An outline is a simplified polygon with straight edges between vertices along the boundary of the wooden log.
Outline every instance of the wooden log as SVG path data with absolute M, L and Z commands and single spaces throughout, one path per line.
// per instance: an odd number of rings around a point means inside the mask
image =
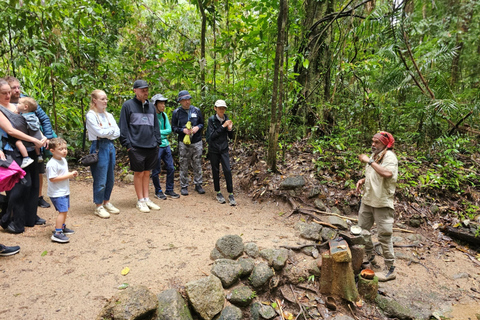
M 480 237 L 477 237 L 468 230 L 466 230 L 462 228 L 456 228 L 449 226 L 445 226 L 440 229 L 441 231 L 451 237 L 464 241 L 477 245 L 480 245 Z

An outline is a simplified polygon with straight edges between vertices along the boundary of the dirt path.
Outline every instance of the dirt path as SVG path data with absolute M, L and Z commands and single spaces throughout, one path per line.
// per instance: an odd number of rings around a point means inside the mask
M 14 256 L 0 258 L 0 284 L 1 292 L 0 319 L 89 319 L 94 319 L 107 299 L 119 291 L 117 287 L 123 283 L 148 286 L 154 293 L 198 279 L 210 272 L 211 264 L 209 257 L 217 239 L 227 234 L 239 234 L 246 241 L 253 241 L 263 247 L 276 247 L 281 244 L 294 244 L 295 239 L 291 226 L 286 225 L 278 214 L 286 209 L 282 204 L 271 203 L 253 204 L 251 200 L 241 194 L 237 195 L 239 206 L 233 207 L 216 203 L 212 189 L 208 186 L 205 196 L 191 192 L 190 196 L 163 201 L 155 200 L 163 209 L 142 215 L 135 208 L 134 186 L 115 187 L 111 200 L 122 212 L 118 215 L 114 215 L 109 219 L 101 219 L 93 215 L 91 183 L 85 182 L 71 182 L 71 212 L 66 223 L 76 231 L 68 244 L 52 243 L 50 237 L 56 215 L 53 209 L 39 209 L 39 215 L 47 220 L 46 226 L 36 226 L 19 235 L 13 235 L 0 231 L 0 242 L 9 245 L 21 245 L 21 252 Z M 127 266 L 132 271 L 126 276 L 121 276 L 121 270 Z
M 207 186 L 205 196 L 192 193 L 188 196 L 164 201 L 155 200 L 163 209 L 142 215 L 134 208 L 135 202 L 133 185 L 114 187 L 112 201 L 122 212 L 104 220 L 93 215 L 91 183 L 84 181 L 71 182 L 71 213 L 66 223 L 76 231 L 68 244 L 52 243 L 50 237 L 56 215 L 53 209 L 39 209 L 39 215 L 47 220 L 47 225 L 30 228 L 23 234 L 13 235 L 0 231 L 0 243 L 22 246 L 19 254 L 0 258 L 0 319 L 62 319 L 94 319 L 107 299 L 118 292 L 118 286 L 125 282 L 131 285 L 146 285 L 155 293 L 198 279 L 209 273 L 211 267 L 210 252 L 218 238 L 227 234 L 240 234 L 245 242 L 252 241 L 264 248 L 277 248 L 281 245 L 294 245 L 305 242 L 296 236 L 293 227 L 302 217 L 296 215 L 285 221 L 279 213 L 291 211 L 285 204 L 272 202 L 254 203 L 243 194 L 237 195 L 238 207 L 216 204 L 211 186 Z M 422 263 L 429 266 L 430 272 L 418 264 L 407 265 L 403 260 L 399 262 L 398 279 L 383 286 L 383 290 L 394 297 L 408 297 L 420 299 L 418 303 L 445 303 L 446 307 L 459 303 L 462 314 L 454 319 L 465 319 L 479 309 L 470 286 L 480 289 L 478 268 L 460 252 L 452 250 L 448 253 L 433 251 L 424 254 L 429 259 Z M 453 281 L 453 275 L 464 271 L 471 276 Z M 130 267 L 130 273 L 123 277 L 120 272 L 125 267 Z

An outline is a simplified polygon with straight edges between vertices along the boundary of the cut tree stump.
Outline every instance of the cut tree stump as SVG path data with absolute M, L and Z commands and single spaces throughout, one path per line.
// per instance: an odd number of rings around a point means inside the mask
M 363 278 L 362 276 L 359 276 L 358 287 L 358 291 L 360 295 L 361 296 L 367 301 L 374 301 L 377 295 L 378 289 L 378 277 L 376 276 L 372 279 L 371 280 Z
M 330 296 L 336 296 L 352 302 L 358 301 L 359 296 L 355 282 L 352 264 L 352 255 L 347 243 L 343 240 L 334 240 L 330 241 L 330 251 L 327 251 L 322 254 L 322 262 L 320 282 L 320 292 L 325 295 Z

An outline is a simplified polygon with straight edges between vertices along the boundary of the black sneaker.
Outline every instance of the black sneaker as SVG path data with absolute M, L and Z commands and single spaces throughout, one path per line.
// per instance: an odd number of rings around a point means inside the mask
M 155 194 L 155 196 L 157 199 L 166 200 L 167 198 L 163 192 L 161 191 L 159 191 L 159 192 Z
M 195 187 L 195 191 L 196 191 L 200 194 L 205 194 L 205 190 L 203 189 L 201 185 L 196 185 Z
M 46 220 L 42 218 L 38 217 L 37 218 L 37 219 L 35 223 L 37 225 L 41 225 L 46 224 Z
M 24 231 L 20 231 L 16 229 L 15 230 L 14 224 L 12 221 L 7 227 L 7 229 L 6 227 L 7 232 L 11 233 L 16 234 L 22 233 Z
M 13 255 L 19 252 L 20 251 L 20 247 L 18 246 L 9 246 L 1 245 L 0 243 L 0 256 L 6 256 Z
M 187 196 L 189 194 L 188 191 L 187 187 L 183 187 L 182 189 L 181 187 L 181 195 L 183 196 Z
M 170 197 L 174 199 L 180 198 L 180 195 L 175 193 L 173 190 L 171 191 L 167 191 L 166 190 L 165 195 Z
M 51 205 L 43 199 L 43 196 L 40 196 L 38 200 L 38 206 L 44 208 L 50 208 Z
M 219 192 L 218 194 L 217 192 L 216 198 L 219 203 L 222 204 L 226 203 L 226 201 L 222 194 Z
M 58 233 L 54 233 L 51 237 L 51 240 L 57 242 L 61 243 L 65 243 L 69 242 L 69 238 L 62 232 Z
M 231 206 L 236 206 L 236 202 L 232 193 L 231 196 L 230 194 L 228 198 L 229 198 L 230 207 Z

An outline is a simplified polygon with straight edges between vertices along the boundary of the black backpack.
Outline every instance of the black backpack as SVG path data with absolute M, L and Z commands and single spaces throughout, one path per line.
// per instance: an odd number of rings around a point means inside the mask
M 206 139 L 207 143 L 210 143 L 210 139 L 212 132 L 210 132 L 210 122 L 212 122 L 212 124 L 215 131 L 217 128 L 217 126 L 215 120 L 215 115 L 212 115 L 208 120 L 206 134 Z

